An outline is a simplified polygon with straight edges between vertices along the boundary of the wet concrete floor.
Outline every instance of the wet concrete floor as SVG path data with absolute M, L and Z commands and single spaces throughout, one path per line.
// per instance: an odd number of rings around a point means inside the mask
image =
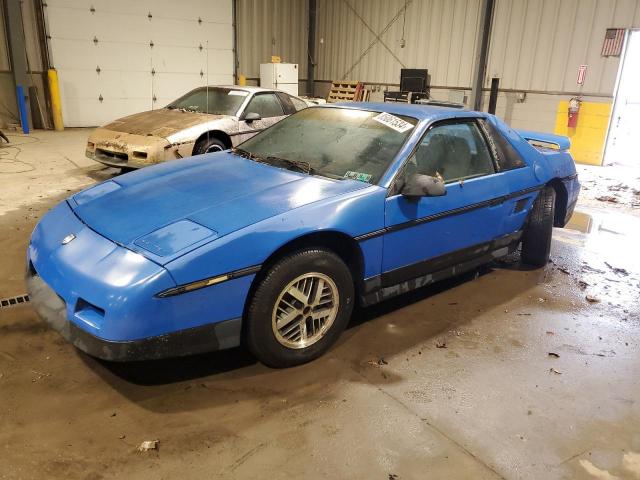
M 133 364 L 107 364 L 81 354 L 44 326 L 27 304 L 0 310 L 0 479 L 214 478 L 495 479 L 640 479 L 640 387 L 637 373 L 640 366 L 640 218 L 620 208 L 610 209 L 580 207 L 568 229 L 554 230 L 553 263 L 536 271 L 520 265 L 517 255 L 475 272 L 357 312 L 349 329 L 326 356 L 310 364 L 286 370 L 267 369 L 241 349 L 181 359 Z M 61 134 L 37 133 L 38 143 L 22 146 L 18 159 L 36 164 L 29 172 L 0 174 L 0 299 L 23 293 L 24 251 L 33 225 L 44 212 L 71 191 L 115 173 L 81 159 L 86 132 L 72 131 Z M 159 440 L 158 449 L 142 453 L 135 450 L 144 440 Z M 0 154 L 0 172 L 10 164 Z

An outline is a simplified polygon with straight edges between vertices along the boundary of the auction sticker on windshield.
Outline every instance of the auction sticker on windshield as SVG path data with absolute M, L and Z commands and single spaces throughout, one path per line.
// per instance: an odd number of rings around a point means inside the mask
M 412 124 L 398 117 L 388 113 L 384 112 L 372 118 L 376 121 L 398 132 L 403 133 L 413 128 Z

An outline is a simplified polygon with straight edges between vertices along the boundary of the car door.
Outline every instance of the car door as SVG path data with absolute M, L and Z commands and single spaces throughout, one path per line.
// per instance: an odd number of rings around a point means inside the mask
M 507 194 L 503 203 L 503 213 L 502 234 L 505 235 L 518 230 L 522 228 L 532 205 L 539 192 L 537 185 L 541 183 L 536 178 L 532 167 L 528 165 L 509 141 L 492 122 L 490 119 L 479 119 L 478 123 L 488 141 L 489 146 L 493 151 L 496 162 L 497 171 L 507 186 Z
M 285 110 L 281 102 L 276 93 L 270 92 L 262 92 L 254 95 L 249 102 L 241 115 L 239 126 L 239 139 L 238 144 L 250 138 L 260 131 L 276 123 L 286 117 Z M 261 119 L 250 121 L 244 119 L 249 113 L 254 113 L 259 115 Z
M 475 119 L 458 119 L 434 124 L 428 129 L 415 151 L 396 178 L 394 185 L 401 185 L 406 176 L 416 173 L 433 176 L 440 175 L 444 178 L 446 191 L 445 196 L 412 198 L 403 196 L 398 187 L 392 187 L 385 203 L 385 232 L 383 245 L 382 286 L 388 286 L 448 268 L 489 251 L 491 241 L 499 235 L 502 227 L 501 199 L 506 193 L 507 187 L 502 178 L 496 174 L 495 159 Z

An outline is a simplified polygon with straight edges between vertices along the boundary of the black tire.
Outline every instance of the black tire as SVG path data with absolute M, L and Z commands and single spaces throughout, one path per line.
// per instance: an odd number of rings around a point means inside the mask
M 540 193 L 534 203 L 526 226 L 523 233 L 521 258 L 524 263 L 537 267 L 542 267 L 548 263 L 550 256 L 551 244 L 555 210 L 555 190 L 551 187 L 546 187 Z
M 245 317 L 245 340 L 248 347 L 258 360 L 270 367 L 281 368 L 302 364 L 315 359 L 327 351 L 335 342 L 348 323 L 352 312 L 354 301 L 354 287 L 352 275 L 346 264 L 333 252 L 319 248 L 309 248 L 286 255 L 274 264 L 266 273 L 255 290 L 249 303 Z M 272 323 L 273 312 L 280 295 L 290 283 L 301 276 L 313 272 L 317 272 L 330 278 L 337 289 L 337 313 L 331 325 L 315 343 L 303 348 L 292 348 L 284 345 L 276 337 Z
M 206 153 L 213 153 L 213 152 L 226 150 L 228 148 L 223 141 L 216 137 L 212 136 L 206 139 L 206 137 L 199 141 L 195 146 L 193 150 L 193 155 L 198 155 Z

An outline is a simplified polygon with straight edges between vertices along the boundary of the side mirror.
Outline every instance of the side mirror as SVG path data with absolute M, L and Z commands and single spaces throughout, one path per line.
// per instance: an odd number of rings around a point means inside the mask
M 248 123 L 250 123 L 254 121 L 262 119 L 261 118 L 261 116 L 257 113 L 253 112 L 249 112 L 244 116 L 244 120 Z
M 426 175 L 418 174 L 412 174 L 405 182 L 400 192 L 403 196 L 408 197 L 441 196 L 446 195 L 446 190 L 444 182 L 442 179 Z

